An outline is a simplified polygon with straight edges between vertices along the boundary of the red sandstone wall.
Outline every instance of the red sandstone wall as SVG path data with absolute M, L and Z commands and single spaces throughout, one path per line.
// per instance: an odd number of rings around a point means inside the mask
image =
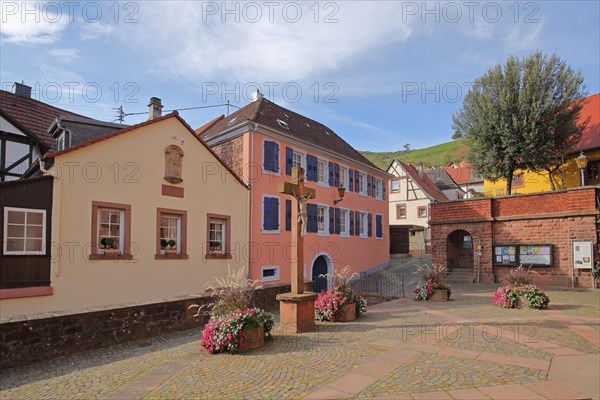
M 223 161 L 227 165 L 239 176 L 242 177 L 243 175 L 243 137 L 241 136 L 237 138 L 223 143 L 216 146 L 212 147 L 212 149 Z

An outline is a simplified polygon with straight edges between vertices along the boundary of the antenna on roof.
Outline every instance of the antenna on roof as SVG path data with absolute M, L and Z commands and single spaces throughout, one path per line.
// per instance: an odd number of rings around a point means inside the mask
M 230 112 L 230 102 L 231 101 L 227 100 L 227 105 L 226 103 L 227 109 L 227 116 L 229 116 Z
M 117 113 L 115 121 L 119 121 L 120 124 L 123 124 L 126 114 L 124 113 L 123 108 L 121 105 L 120 107 L 116 108 L 112 108 L 117 111 Z

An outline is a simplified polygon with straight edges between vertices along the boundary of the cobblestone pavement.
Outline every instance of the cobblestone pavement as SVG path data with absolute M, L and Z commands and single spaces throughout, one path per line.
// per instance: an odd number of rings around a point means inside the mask
M 184 398 L 291 398 L 324 399 L 337 398 L 458 399 L 462 398 L 569 399 L 600 398 L 595 382 L 570 382 L 567 371 L 575 369 L 567 363 L 574 362 L 582 368 L 577 374 L 598 374 L 600 331 L 600 291 L 547 291 L 552 301 L 549 310 L 507 310 L 492 306 L 491 301 L 495 286 L 453 285 L 453 300 L 446 303 L 415 302 L 408 298 L 372 306 L 365 315 L 351 323 L 320 323 L 316 332 L 287 336 L 277 328 L 273 339 L 257 350 L 237 355 L 210 355 L 199 347 L 200 330 L 191 330 L 81 353 L 53 360 L 0 371 L 0 399 L 161 399 Z M 562 364 L 567 372 L 552 372 Z

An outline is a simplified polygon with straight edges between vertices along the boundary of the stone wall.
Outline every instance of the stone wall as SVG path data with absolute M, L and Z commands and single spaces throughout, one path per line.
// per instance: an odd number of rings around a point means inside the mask
M 218 145 L 212 147 L 212 150 L 222 159 L 224 163 L 232 169 L 239 177 L 243 177 L 243 136 L 230 140 Z
M 189 306 L 208 304 L 215 300 L 208 295 L 198 295 L 165 300 L 158 303 L 116 305 L 110 308 L 89 310 L 83 310 L 77 313 L 54 313 L 16 317 L 0 324 L 0 369 L 53 358 L 86 350 L 93 349 L 196 327 L 203 325 L 209 317 L 203 316 L 194 318 L 195 309 L 189 310 Z M 290 284 L 286 285 L 270 285 L 256 291 L 255 302 L 258 307 L 269 310 L 274 310 L 278 308 L 277 294 L 290 292 Z M 306 290 L 312 290 L 313 282 L 306 282 Z
M 457 230 L 464 230 L 471 234 L 474 246 L 481 245 L 481 264 L 482 282 L 498 282 L 512 267 L 493 265 L 493 246 L 515 244 L 553 244 L 553 265 L 549 267 L 539 267 L 531 268 L 540 275 L 533 274 L 533 280 L 543 285 L 570 287 L 572 282 L 572 263 L 571 240 L 592 240 L 597 253 L 598 246 L 596 218 L 598 214 L 596 200 L 600 193 L 600 188 L 586 187 L 557 192 L 551 192 L 496 198 L 473 199 L 431 204 L 432 261 L 447 266 L 448 248 L 448 235 Z M 592 287 L 590 270 L 575 270 L 575 287 Z

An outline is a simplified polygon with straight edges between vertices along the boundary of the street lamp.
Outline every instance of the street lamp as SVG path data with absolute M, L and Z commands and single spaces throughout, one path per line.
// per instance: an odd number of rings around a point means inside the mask
M 581 175 L 581 186 L 585 186 L 585 179 L 584 172 L 587 166 L 588 160 L 583 151 L 581 151 L 579 156 L 575 160 L 577 164 L 580 169 Z
M 334 200 L 334 205 L 335 205 L 343 200 L 345 193 L 345 188 L 341 186 L 339 187 L 338 188 L 338 194 L 340 198 L 336 200 Z

